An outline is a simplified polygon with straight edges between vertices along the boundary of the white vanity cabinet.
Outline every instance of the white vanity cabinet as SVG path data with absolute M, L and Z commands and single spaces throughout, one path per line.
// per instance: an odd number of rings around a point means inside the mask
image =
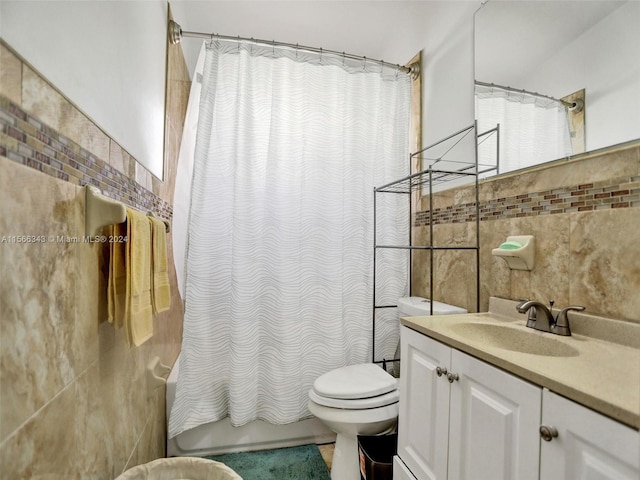
M 437 341 L 403 325 L 401 337 L 402 366 L 398 437 L 398 455 L 394 460 L 394 480 L 640 480 L 640 432 L 563 397 L 541 388 Z M 549 433 L 546 440 L 541 437 L 541 426 Z
M 504 479 L 537 480 L 539 460 L 539 425 L 541 402 L 541 389 L 406 327 L 402 327 L 401 346 L 403 371 L 400 381 L 401 394 L 398 433 L 398 455 L 417 480 L 499 480 Z M 395 480 L 406 478 L 403 474 L 393 472 Z
M 541 479 L 550 480 L 576 480 L 580 479 L 607 480 L 638 480 L 640 476 L 640 433 L 633 429 L 545 389 L 543 395 L 542 425 L 556 434 L 547 441 L 541 441 Z

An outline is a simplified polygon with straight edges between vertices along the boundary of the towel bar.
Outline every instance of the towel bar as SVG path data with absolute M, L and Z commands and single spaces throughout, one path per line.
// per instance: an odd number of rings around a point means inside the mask
M 149 213 L 148 211 L 148 216 L 160 219 L 165 225 L 166 231 L 168 234 L 171 230 L 170 229 L 170 224 L 167 220 L 161 219 L 153 212 L 151 210 Z
M 99 189 L 91 185 L 85 185 L 85 236 L 93 236 L 99 235 L 101 227 L 114 224 L 126 222 L 126 209 L 125 205 L 113 199 L 108 198 L 102 195 Z M 167 233 L 170 232 L 170 223 L 164 219 L 160 219 L 165 223 Z M 152 211 L 147 214 L 152 217 L 159 218 Z

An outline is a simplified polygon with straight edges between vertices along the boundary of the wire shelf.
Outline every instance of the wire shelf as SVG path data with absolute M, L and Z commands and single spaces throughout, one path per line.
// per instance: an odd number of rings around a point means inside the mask
M 478 163 L 477 155 L 472 155 L 474 160 L 460 160 L 457 156 L 461 155 L 462 147 L 466 143 L 470 151 L 476 152 L 477 144 L 480 138 L 476 136 L 475 124 L 447 137 L 411 155 L 411 163 L 414 164 L 418 161 L 423 170 L 403 178 L 375 188 L 375 192 L 387 192 L 408 194 L 425 186 L 429 186 L 431 190 L 447 183 L 477 178 L 479 175 L 498 169 L 497 164 L 485 165 Z M 490 132 L 484 132 L 483 136 Z
M 375 188 L 375 192 L 398 193 L 408 194 L 429 184 L 433 187 L 457 180 L 467 178 L 472 178 L 476 176 L 476 165 L 472 164 L 461 168 L 460 170 L 444 170 L 428 169 L 379 187 Z
M 378 359 L 376 353 L 376 314 L 379 310 L 396 307 L 385 302 L 377 303 L 378 294 L 376 289 L 377 255 L 385 250 L 394 249 L 409 251 L 408 264 L 409 294 L 414 294 L 411 287 L 413 256 L 414 252 L 423 251 L 429 253 L 429 298 L 433 300 L 434 294 L 434 253 L 438 251 L 475 251 L 476 277 L 476 311 L 480 311 L 479 201 L 478 190 L 478 177 L 482 174 L 498 169 L 499 164 L 496 156 L 495 165 L 483 165 L 478 163 L 478 144 L 485 141 L 486 137 L 495 131 L 497 136 L 497 128 L 478 135 L 476 123 L 410 155 L 410 165 L 419 165 L 424 170 L 375 188 L 373 206 L 374 222 L 372 332 L 372 361 L 386 366 L 387 362 L 396 362 L 400 359 Z M 432 216 L 433 212 L 433 193 L 464 184 L 471 184 L 475 193 L 475 241 L 465 245 L 436 245 L 432 244 L 434 236 Z M 404 245 L 380 244 L 376 233 L 378 193 L 386 193 L 409 194 L 409 234 L 408 243 Z M 413 198 L 414 191 L 428 197 L 428 245 L 413 245 L 413 230 L 414 204 L 415 200 L 422 201 L 420 197 Z M 471 156 L 472 161 L 459 159 Z

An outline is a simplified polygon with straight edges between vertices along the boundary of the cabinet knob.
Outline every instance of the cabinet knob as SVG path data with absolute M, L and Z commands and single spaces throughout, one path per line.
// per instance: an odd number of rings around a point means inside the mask
M 558 437 L 558 432 L 556 428 L 552 426 L 550 426 L 542 425 L 539 430 L 541 435 L 542 439 L 548 442 L 552 440 L 554 438 Z
M 436 369 L 436 373 L 438 377 L 442 376 L 447 374 L 447 370 L 446 368 L 438 367 Z
M 455 381 L 459 380 L 459 375 L 455 373 L 448 373 L 447 376 L 449 383 L 453 383 Z

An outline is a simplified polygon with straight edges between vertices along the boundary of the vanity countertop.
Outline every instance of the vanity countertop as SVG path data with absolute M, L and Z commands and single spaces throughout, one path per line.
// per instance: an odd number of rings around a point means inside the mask
M 542 387 L 546 388 L 636 429 L 640 429 L 640 324 L 597 317 L 577 312 L 570 312 L 572 335 L 565 337 L 535 330 L 526 327 L 526 316 L 518 314 L 515 308 L 517 302 L 491 298 L 489 312 L 452 315 L 443 315 L 416 317 L 402 317 L 401 324 L 450 346 L 480 359 Z M 519 335 L 532 340 L 548 340 L 532 338 L 538 335 L 549 336 L 556 346 L 565 346 L 576 354 L 565 356 L 557 356 L 527 353 L 497 346 L 470 335 L 461 333 L 463 328 L 474 330 L 469 324 L 486 324 L 526 331 L 526 335 Z M 557 341 L 566 345 L 556 345 Z

